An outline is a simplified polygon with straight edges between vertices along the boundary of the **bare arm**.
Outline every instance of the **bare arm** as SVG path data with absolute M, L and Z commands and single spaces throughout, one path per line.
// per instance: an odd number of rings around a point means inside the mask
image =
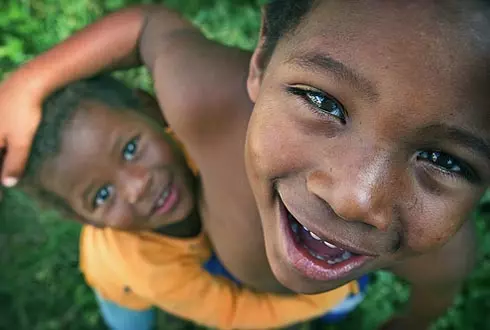
M 10 79 L 21 79 L 29 83 L 34 93 L 31 98 L 37 97 L 40 101 L 57 89 L 71 82 L 92 76 L 99 73 L 106 71 L 136 67 L 141 65 L 139 43 L 141 38 L 149 39 L 144 35 L 150 34 L 149 29 L 157 29 L 162 43 L 165 39 L 166 35 L 181 29 L 194 29 L 192 25 L 177 14 L 161 6 L 140 6 L 124 9 L 109 15 L 93 24 L 88 26 L 61 43 L 27 63 L 14 73 Z M 147 47 L 141 51 L 150 58 L 145 63 L 152 62 L 156 50 L 162 49 L 158 43 L 153 47 L 147 42 Z
M 222 329 L 259 329 L 283 327 L 308 320 L 323 314 L 341 301 L 348 292 L 344 287 L 322 294 L 310 296 L 297 295 L 293 296 L 284 296 L 255 292 L 249 289 L 240 287 L 228 279 L 208 274 L 197 261 L 188 264 L 183 268 L 182 265 L 162 267 L 154 267 L 147 278 L 140 276 L 146 272 L 138 267 L 138 279 L 135 283 L 145 284 L 141 286 L 132 286 L 133 292 L 144 298 L 152 304 L 168 312 L 206 326 Z
M 2 167 L 2 182 L 6 187 L 15 185 L 25 165 L 33 138 L 41 117 L 41 105 L 43 100 L 54 91 L 71 82 L 94 75 L 103 71 L 137 66 L 143 63 L 151 63 L 153 53 L 150 48 L 161 49 L 160 42 L 165 44 L 167 35 L 179 30 L 194 29 L 192 25 L 177 14 L 160 6 L 138 6 L 116 12 L 82 30 L 67 40 L 29 62 L 10 75 L 0 86 L 0 149 L 7 152 Z M 150 60 L 140 61 L 139 40 L 144 37 L 150 27 L 159 31 L 158 39 L 153 43 L 148 42 L 142 51 Z
M 107 229 L 101 229 L 85 226 L 81 241 L 81 268 L 91 286 L 104 294 L 104 298 L 125 306 L 130 306 L 131 301 L 123 292 L 122 288 L 130 288 L 131 295 L 137 296 L 138 304 L 152 305 L 170 313 L 193 321 L 200 324 L 221 329 L 254 329 L 275 328 L 303 321 L 322 314 L 340 302 L 350 292 L 348 285 L 323 294 L 307 296 L 283 296 L 256 292 L 239 286 L 222 276 L 214 276 L 203 269 L 202 262 L 209 257 L 209 244 L 203 240 L 196 241 L 190 246 L 176 247 L 175 243 L 155 238 L 154 234 L 138 234 Z

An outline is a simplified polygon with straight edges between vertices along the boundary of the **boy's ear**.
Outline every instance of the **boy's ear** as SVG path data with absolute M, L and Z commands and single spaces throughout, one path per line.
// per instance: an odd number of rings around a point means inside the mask
M 258 97 L 259 91 L 266 65 L 265 56 L 265 50 L 264 46 L 266 41 L 267 29 L 265 18 L 264 9 L 262 9 L 262 19 L 259 37 L 259 41 L 254 51 L 250 61 L 249 71 L 248 75 L 247 84 L 247 90 L 250 98 L 253 103 L 255 103 Z

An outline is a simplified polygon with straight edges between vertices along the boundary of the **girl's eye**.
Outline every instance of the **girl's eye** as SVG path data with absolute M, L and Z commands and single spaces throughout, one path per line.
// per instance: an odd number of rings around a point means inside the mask
M 107 201 L 112 195 L 114 191 L 114 187 L 111 185 L 106 185 L 102 187 L 96 192 L 93 202 L 93 208 L 95 209 L 105 204 Z
M 289 91 L 294 94 L 302 97 L 305 101 L 314 106 L 316 110 L 322 114 L 326 114 L 334 116 L 338 118 L 344 124 L 346 120 L 346 115 L 345 111 L 340 103 L 333 98 L 324 93 L 320 91 L 295 87 L 288 87 Z
M 446 153 L 439 151 L 429 151 L 425 150 L 417 152 L 417 159 L 429 162 L 434 165 L 446 172 L 450 172 L 454 174 L 460 175 L 465 178 L 469 180 L 474 180 L 476 175 L 472 169 L 467 165 Z
M 136 154 L 138 147 L 139 138 L 137 137 L 138 138 L 134 138 L 127 143 L 124 147 L 122 151 L 122 155 L 123 157 L 126 161 L 130 161 L 133 160 Z

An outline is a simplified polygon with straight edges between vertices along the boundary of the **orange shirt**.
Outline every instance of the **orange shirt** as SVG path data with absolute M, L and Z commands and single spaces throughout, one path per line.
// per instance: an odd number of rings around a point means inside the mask
M 211 257 L 211 247 L 204 234 L 189 239 L 175 238 L 149 232 L 126 232 L 108 228 L 102 229 L 84 225 L 81 236 L 80 249 L 80 266 L 89 285 L 95 289 L 106 299 L 128 308 L 138 310 L 155 306 L 163 310 L 202 325 L 222 329 L 261 329 L 282 327 L 310 319 L 322 315 L 339 303 L 350 293 L 357 290 L 357 283 L 353 282 L 329 292 L 315 295 L 279 295 L 255 292 L 249 289 L 238 286 L 232 281 L 221 276 L 213 276 L 201 266 Z

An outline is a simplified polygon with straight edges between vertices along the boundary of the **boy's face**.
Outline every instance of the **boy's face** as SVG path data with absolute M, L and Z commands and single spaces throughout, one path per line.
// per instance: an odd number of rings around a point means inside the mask
M 91 102 L 83 105 L 83 109 L 78 110 L 64 131 L 62 137 L 61 150 L 57 156 L 44 164 L 41 173 L 41 182 L 44 188 L 63 198 L 78 215 L 87 222 L 99 226 L 105 226 L 128 230 L 147 230 L 174 223 L 185 218 L 194 206 L 193 194 L 191 190 L 192 174 L 188 168 L 184 158 L 170 138 L 163 130 L 135 110 L 115 110 L 97 102 Z
M 363 2 L 320 1 L 293 36 L 280 41 L 263 76 L 253 74 L 260 71 L 253 60 L 248 88 L 255 105 L 249 126 L 246 150 L 247 171 L 258 205 L 263 224 L 267 254 L 275 275 L 284 285 L 298 292 L 318 292 L 330 289 L 373 270 L 388 267 L 401 260 L 437 249 L 450 240 L 460 228 L 490 180 L 490 112 L 488 67 L 490 63 L 486 31 L 490 28 L 487 20 L 462 9 L 440 8 L 426 0 L 406 2 L 371 1 Z

